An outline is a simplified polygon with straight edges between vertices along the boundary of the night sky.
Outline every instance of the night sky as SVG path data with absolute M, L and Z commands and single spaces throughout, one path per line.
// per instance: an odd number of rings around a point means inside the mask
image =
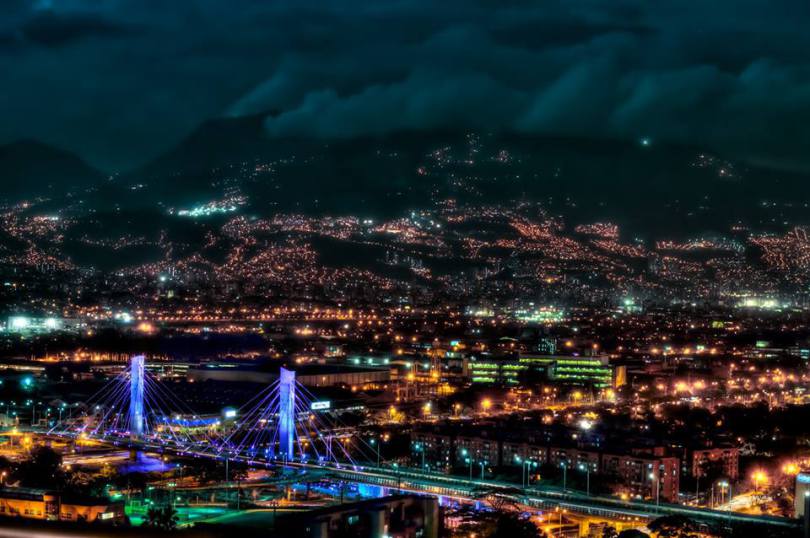
M 162 152 L 209 117 L 277 111 L 265 124 L 270 135 L 346 136 L 422 127 L 468 127 L 568 135 L 651 139 L 708 146 L 745 159 L 785 167 L 810 169 L 810 3 L 806 0 L 553 0 L 514 2 L 490 0 L 395 1 L 211 0 L 1 0 L 0 9 L 0 142 L 32 137 L 69 149 L 107 170 L 132 168 Z

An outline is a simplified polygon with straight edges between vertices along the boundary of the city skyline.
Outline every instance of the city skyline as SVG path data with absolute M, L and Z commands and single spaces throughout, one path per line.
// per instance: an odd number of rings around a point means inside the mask
M 809 3 L 795 0 L 693 2 L 626 0 L 320 2 L 309 0 L 7 0 L 0 5 L 0 449 L 0 537 L 384 538 L 810 538 L 810 155 Z

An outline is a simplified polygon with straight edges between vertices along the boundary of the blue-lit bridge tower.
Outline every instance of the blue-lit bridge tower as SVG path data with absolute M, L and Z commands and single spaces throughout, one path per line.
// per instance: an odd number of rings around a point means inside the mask
M 130 367 L 130 394 L 129 417 L 129 425 L 130 437 L 133 439 L 138 439 L 143 435 L 144 431 L 144 363 L 145 359 L 143 355 L 132 356 Z
M 295 372 L 282 367 L 280 370 L 279 387 L 279 435 L 280 455 L 286 460 L 294 460 L 294 455 L 293 451 L 295 431 L 295 387 L 296 381 Z

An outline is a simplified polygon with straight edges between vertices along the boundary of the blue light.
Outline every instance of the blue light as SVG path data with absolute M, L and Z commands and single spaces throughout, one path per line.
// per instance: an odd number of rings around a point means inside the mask
M 130 368 L 130 394 L 129 423 L 130 433 L 133 438 L 138 438 L 143 435 L 144 427 L 144 355 L 139 355 L 132 358 Z
M 281 454 L 285 456 L 289 459 L 293 459 L 293 445 L 295 430 L 295 372 L 281 367 L 280 371 L 279 394 L 279 432 L 280 448 Z

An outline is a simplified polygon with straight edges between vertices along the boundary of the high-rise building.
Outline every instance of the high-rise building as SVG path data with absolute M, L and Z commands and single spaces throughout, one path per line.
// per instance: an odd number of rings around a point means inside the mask
M 796 477 L 795 488 L 794 505 L 795 517 L 800 518 L 805 516 L 805 510 L 808 500 L 810 497 L 810 473 L 801 472 Z

